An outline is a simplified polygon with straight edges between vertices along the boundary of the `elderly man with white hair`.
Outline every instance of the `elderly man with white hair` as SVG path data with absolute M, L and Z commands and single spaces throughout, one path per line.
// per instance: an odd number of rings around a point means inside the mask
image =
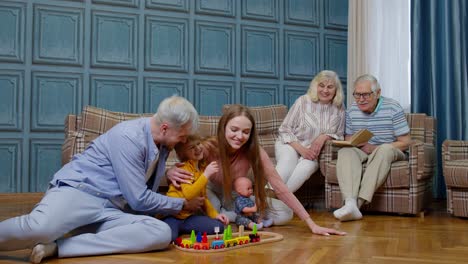
M 164 249 L 171 242 L 171 231 L 168 225 L 152 216 L 159 213 L 167 214 L 176 213 L 182 210 L 196 210 L 202 205 L 203 199 L 195 199 L 188 201 L 184 199 L 168 197 L 157 192 L 160 180 L 165 170 L 165 162 L 170 151 L 178 142 L 185 142 L 188 135 L 198 128 L 198 114 L 192 104 L 182 97 L 174 96 L 162 100 L 155 116 L 121 122 L 93 141 L 83 153 L 75 155 L 72 160 L 55 174 L 48 190 L 42 199 L 29 214 L 8 219 L 0 223 L 0 251 L 5 251 L 32 248 L 30 262 L 39 263 L 44 258 L 52 256 L 68 257 L 123 253 L 132 253 Z
M 345 140 L 349 140 L 355 133 L 362 129 L 366 129 L 372 132 L 373 136 L 368 142 L 355 147 L 346 147 L 339 150 L 338 155 L 336 173 L 344 202 L 344 206 L 333 212 L 334 216 L 341 221 L 357 220 L 362 218 L 362 214 L 359 209 L 365 203 L 370 203 L 374 193 L 386 180 L 392 162 L 408 158 L 405 152 L 408 148 L 411 141 L 410 130 L 403 109 L 397 101 L 381 95 L 381 88 L 378 81 L 374 76 L 366 74 L 358 77 L 354 83 L 354 89 L 353 96 L 355 100 L 346 112 Z M 367 166 L 363 174 L 363 163 Z

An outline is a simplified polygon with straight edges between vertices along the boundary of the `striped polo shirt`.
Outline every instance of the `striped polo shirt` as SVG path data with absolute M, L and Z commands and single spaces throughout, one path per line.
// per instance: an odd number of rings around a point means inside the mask
M 409 133 L 410 131 L 404 111 L 400 105 L 396 100 L 386 97 L 381 96 L 374 112 L 370 114 L 362 112 L 358 107 L 356 102 L 353 102 L 350 108 L 346 112 L 346 120 L 345 135 L 351 135 L 362 129 L 369 129 L 374 135 L 368 143 L 375 145 L 380 145 L 386 143 L 391 143 L 395 141 L 398 136 L 401 136 Z

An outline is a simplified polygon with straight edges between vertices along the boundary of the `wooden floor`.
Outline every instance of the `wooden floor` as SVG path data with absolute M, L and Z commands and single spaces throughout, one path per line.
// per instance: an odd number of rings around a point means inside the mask
M 343 237 L 335 236 L 326 237 L 311 234 L 307 228 L 297 217 L 287 226 L 268 228 L 268 231 L 280 233 L 285 237 L 283 241 L 219 253 L 186 253 L 173 248 L 164 251 L 138 254 L 128 254 L 92 257 L 60 259 L 47 259 L 46 263 L 83 263 L 112 264 L 135 263 L 139 264 L 148 263 L 297 263 L 387 263 L 391 264 L 400 263 L 468 263 L 468 220 L 449 216 L 445 211 L 444 201 L 434 203 L 434 209 L 427 213 L 424 218 L 404 216 L 375 214 L 365 214 L 362 221 L 341 223 L 335 220 L 330 212 L 323 210 L 312 212 L 311 215 L 316 222 L 324 226 L 333 227 L 346 231 L 348 235 Z M 0 194 L 0 220 L 29 212 L 33 206 L 40 198 L 40 194 Z M 27 262 L 30 251 L 26 250 L 11 252 L 0 252 L 0 263 L 23 263 Z

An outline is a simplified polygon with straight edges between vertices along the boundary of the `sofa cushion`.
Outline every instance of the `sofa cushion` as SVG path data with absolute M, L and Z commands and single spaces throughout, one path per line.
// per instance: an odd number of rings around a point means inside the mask
M 101 135 L 120 122 L 136 118 L 143 117 L 148 117 L 154 115 L 153 113 L 145 113 L 141 114 L 118 112 L 110 111 L 103 109 L 91 106 L 85 106 L 82 112 L 82 122 L 81 131 L 84 136 L 84 142 L 86 146 L 92 141 L 100 135 Z

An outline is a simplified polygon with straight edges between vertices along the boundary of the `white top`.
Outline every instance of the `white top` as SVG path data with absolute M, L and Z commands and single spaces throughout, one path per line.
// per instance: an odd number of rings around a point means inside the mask
M 340 108 L 333 104 L 322 104 L 319 102 L 313 102 L 307 94 L 305 94 L 297 99 L 288 112 L 282 124 L 279 128 L 279 140 L 285 144 L 293 142 L 299 142 L 302 146 L 307 147 L 321 134 L 325 134 L 337 140 L 342 140 L 345 126 L 345 112 L 344 105 Z

